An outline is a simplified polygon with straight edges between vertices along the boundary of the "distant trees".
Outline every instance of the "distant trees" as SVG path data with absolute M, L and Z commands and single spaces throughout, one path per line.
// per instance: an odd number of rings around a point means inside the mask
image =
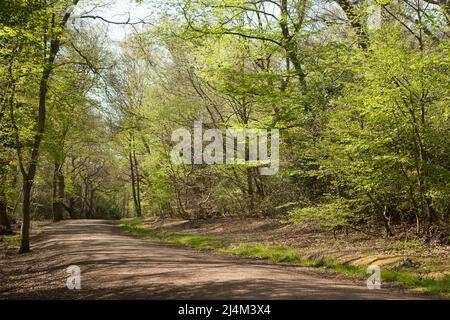
M 1 71 L 2 99 L 0 125 L 1 123 L 1 169 L 2 183 L 0 195 L 0 212 L 2 228 L 9 229 L 8 211 L 14 212 L 17 207 L 17 203 L 21 198 L 21 253 L 29 251 L 29 232 L 31 216 L 36 214 L 40 207 L 48 207 L 40 192 L 33 195 L 32 190 L 40 191 L 47 177 L 52 189 L 49 199 L 52 199 L 49 212 L 53 212 L 53 221 L 62 220 L 64 207 L 72 218 L 76 216 L 70 205 L 65 204 L 67 182 L 64 175 L 65 163 L 71 148 L 80 143 L 80 136 L 76 133 L 81 131 L 84 139 L 91 136 L 86 130 L 87 119 L 97 117 L 92 107 L 96 105 L 94 100 L 87 97 L 95 84 L 95 75 L 98 71 L 98 65 L 94 58 L 96 45 L 89 44 L 89 52 L 85 53 L 86 48 L 81 48 L 80 36 L 75 32 L 70 33 L 67 26 L 78 0 L 73 1 L 36 1 L 31 4 L 25 1 L 3 1 L 0 7 L 1 22 L 0 26 L 1 58 L 0 67 Z M 89 190 L 89 198 L 92 203 L 95 194 L 94 190 Z M 14 176 L 18 170 L 21 175 L 20 180 Z M 19 189 L 19 192 L 10 192 L 9 189 Z M 17 187 L 18 182 L 22 184 L 21 189 Z M 43 168 L 40 164 L 51 165 Z
M 161 58 L 155 72 L 164 75 L 149 86 L 151 109 L 165 119 L 153 125 L 163 134 L 172 125 L 191 127 L 194 120 L 202 120 L 207 126 L 223 128 L 236 127 L 252 128 L 277 127 L 282 129 L 282 174 L 264 178 L 253 173 L 253 168 L 236 165 L 223 167 L 200 166 L 174 167 L 168 162 L 163 146 L 167 138 L 157 147 L 164 174 L 157 177 L 168 182 L 174 198 L 170 205 L 182 217 L 229 213 L 269 214 L 288 213 L 293 220 L 314 222 L 332 229 L 383 226 L 388 237 L 400 231 L 406 238 L 412 225 L 416 234 L 431 239 L 448 234 L 449 190 L 449 163 L 444 155 L 449 151 L 445 142 L 449 138 L 448 91 L 448 10 L 444 3 L 425 1 L 386 2 L 340 1 L 219 1 L 186 1 L 179 6 L 174 18 L 153 34 L 170 54 L 170 60 Z M 149 184 L 149 194 L 157 191 Z M 157 97 L 165 96 L 164 102 L 159 102 Z
M 0 6 L 0 151 L 0 231 L 9 233 L 16 209 L 22 211 L 22 253 L 29 249 L 28 232 L 31 217 L 44 217 L 59 221 L 65 217 L 82 218 L 158 215 L 192 218 L 226 215 L 268 215 L 315 223 L 331 231 L 384 229 L 384 236 L 420 236 L 429 240 L 444 239 L 449 232 L 450 192 L 449 133 L 449 1 L 408 0 L 404 1 L 288 0 L 268 1 L 190 0 L 168 2 L 171 8 L 161 18 L 159 24 L 127 38 L 120 46 L 107 48 L 95 28 L 86 21 L 70 31 L 66 28 L 73 12 L 68 9 L 79 1 L 33 1 L 5 1 Z M 258 175 L 258 163 L 215 165 L 175 165 L 170 160 L 172 130 L 180 128 L 192 128 L 194 121 L 202 121 L 204 128 L 281 129 L 280 174 L 268 177 Z
M 145 43 L 140 43 L 138 37 L 131 37 L 122 44 L 123 52 L 118 56 L 115 62 L 115 68 L 107 74 L 107 86 L 106 97 L 115 114 L 115 120 L 112 128 L 116 134 L 116 141 L 124 156 L 128 162 L 130 184 L 134 208 L 136 216 L 142 217 L 142 184 L 143 175 L 141 168 L 139 157 L 140 154 L 150 155 L 151 151 L 145 135 L 145 129 L 151 120 L 146 115 L 144 111 L 144 106 L 145 100 L 150 83 L 150 78 L 152 70 L 150 68 L 151 63 L 145 53 L 146 52 Z

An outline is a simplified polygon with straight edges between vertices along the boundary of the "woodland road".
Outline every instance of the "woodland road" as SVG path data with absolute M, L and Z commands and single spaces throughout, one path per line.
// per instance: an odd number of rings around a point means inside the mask
M 231 255 L 199 251 L 189 248 L 142 239 L 124 234 L 117 226 L 117 222 L 98 220 L 76 220 L 63 222 L 46 227 L 43 237 L 33 244 L 31 253 L 10 258 L 0 257 L 0 299 L 11 298 L 32 299 L 420 299 L 425 297 L 395 288 L 384 288 L 380 290 L 369 290 L 362 280 L 348 280 L 313 269 L 274 264 L 265 261 Z M 70 290 L 66 288 L 66 268 L 71 265 L 78 265 L 81 270 L 81 290 Z

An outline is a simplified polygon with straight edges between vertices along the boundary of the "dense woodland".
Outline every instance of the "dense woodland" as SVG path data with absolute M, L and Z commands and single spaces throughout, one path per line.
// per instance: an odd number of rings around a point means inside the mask
M 111 218 L 151 216 L 191 219 L 226 216 L 266 216 L 316 224 L 329 230 L 364 230 L 380 237 L 421 237 L 427 240 L 449 241 L 450 210 L 450 0 L 146 0 L 152 19 L 110 21 L 85 9 L 93 1 L 63 0 L 0 0 L 0 227 L 2 233 L 15 232 L 10 225 L 21 224 L 21 252 L 28 252 L 30 220 L 48 219 Z M 205 128 L 280 129 L 280 172 L 272 177 L 258 174 L 258 164 L 192 165 L 174 165 L 170 158 L 172 131 L 178 128 L 192 128 L 194 121 L 202 121 Z M 134 30 L 123 42 L 110 45 L 107 26 L 123 24 Z

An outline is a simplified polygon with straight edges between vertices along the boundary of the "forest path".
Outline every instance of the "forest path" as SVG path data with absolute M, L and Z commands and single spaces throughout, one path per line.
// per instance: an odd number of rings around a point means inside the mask
M 189 248 L 142 239 L 124 234 L 117 226 L 117 222 L 98 220 L 77 220 L 63 222 L 46 227 L 44 237 L 32 246 L 33 252 L 0 260 L 0 299 L 8 298 L 67 299 L 419 299 L 425 297 L 395 288 L 384 288 L 380 290 L 370 290 L 366 288 L 365 281 L 348 280 L 333 276 L 314 269 L 275 264 L 260 260 L 230 255 L 195 250 Z M 70 290 L 66 288 L 67 273 L 66 268 L 71 265 L 78 265 L 81 270 L 81 290 Z

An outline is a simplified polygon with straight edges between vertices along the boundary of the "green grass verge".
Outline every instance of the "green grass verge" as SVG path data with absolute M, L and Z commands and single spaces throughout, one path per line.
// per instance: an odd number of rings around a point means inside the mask
M 320 268 L 334 271 L 348 276 L 364 278 L 367 277 L 366 267 L 349 265 L 340 263 L 330 260 L 312 260 L 299 258 L 297 249 L 280 246 L 249 246 L 241 243 L 240 247 L 232 249 L 219 249 L 218 251 L 266 259 L 275 262 L 280 262 L 293 264 L 299 266 Z M 450 275 L 440 279 L 424 279 L 420 274 L 410 271 L 400 271 L 385 269 L 381 270 L 381 277 L 383 282 L 390 282 L 398 284 L 405 287 L 415 289 L 422 292 L 446 297 L 450 297 Z
M 128 220 L 122 219 L 119 224 L 119 227 L 123 229 L 127 233 L 136 236 L 163 241 L 169 243 L 177 244 L 191 247 L 199 249 L 216 249 L 225 247 L 229 244 L 226 240 L 217 238 L 217 237 L 197 235 L 179 235 L 158 229 L 150 229 L 146 227 L 137 219 Z
M 278 263 L 287 263 L 298 266 L 318 268 L 332 271 L 352 277 L 367 278 L 366 267 L 349 265 L 340 263 L 330 260 L 321 260 L 303 259 L 299 257 L 299 253 L 297 249 L 281 246 L 251 246 L 245 243 L 236 248 L 230 248 L 230 242 L 226 240 L 211 236 L 193 235 L 179 235 L 158 229 L 151 229 L 143 225 L 138 219 L 128 220 L 122 219 L 119 225 L 126 233 L 133 235 L 150 239 L 154 239 L 169 243 L 177 244 L 200 249 L 207 249 L 225 253 L 229 253 L 264 259 Z M 450 275 L 440 279 L 423 279 L 420 274 L 411 271 L 382 269 L 381 274 L 382 282 L 390 282 L 425 293 L 437 295 L 444 297 L 450 297 Z
M 3 244 L 4 249 L 10 250 L 8 249 L 10 249 L 19 247 L 20 241 L 20 235 L 18 234 L 14 234 L 16 235 L 8 235 L 4 236 L 2 241 L 0 244 L 0 245 Z
M 5 250 L 15 249 L 19 248 L 20 244 L 20 233 L 15 233 L 17 234 L 3 236 L 3 239 L 1 243 L 0 241 L 0 248 L 7 249 Z M 44 235 L 44 230 L 40 229 L 38 229 L 31 235 L 35 237 L 40 236 Z

